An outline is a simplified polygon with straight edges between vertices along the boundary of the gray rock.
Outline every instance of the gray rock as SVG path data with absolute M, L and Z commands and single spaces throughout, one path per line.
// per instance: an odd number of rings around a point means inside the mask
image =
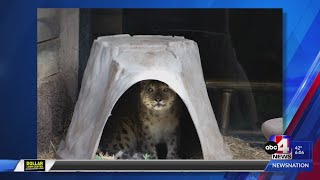
M 268 140 L 271 135 L 279 135 L 283 134 L 283 119 L 281 118 L 274 118 L 276 119 L 271 119 L 264 122 L 261 127 L 261 130 L 264 135 Z

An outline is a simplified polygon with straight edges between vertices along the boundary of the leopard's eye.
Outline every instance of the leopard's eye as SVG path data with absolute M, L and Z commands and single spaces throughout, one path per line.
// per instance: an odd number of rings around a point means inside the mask
M 150 88 L 149 87 L 148 92 L 152 93 L 150 92 L 153 92 L 153 90 L 154 89 Z
M 168 91 L 168 88 L 164 88 L 163 91 L 166 92 Z

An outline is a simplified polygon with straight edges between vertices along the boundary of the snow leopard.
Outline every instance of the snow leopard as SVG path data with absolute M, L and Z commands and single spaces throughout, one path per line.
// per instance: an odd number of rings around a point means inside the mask
M 157 149 L 158 145 L 161 144 L 165 145 L 166 149 L 166 154 L 165 159 L 179 159 L 180 129 L 179 127 L 181 114 L 182 102 L 178 95 L 166 84 L 160 81 L 152 80 L 147 80 L 139 83 L 139 89 L 137 94 L 138 100 L 136 105 L 137 111 L 128 117 L 116 117 L 116 124 L 110 130 L 109 136 L 99 149 L 99 153 L 106 153 L 109 155 L 115 155 L 117 159 L 158 159 L 159 155 Z

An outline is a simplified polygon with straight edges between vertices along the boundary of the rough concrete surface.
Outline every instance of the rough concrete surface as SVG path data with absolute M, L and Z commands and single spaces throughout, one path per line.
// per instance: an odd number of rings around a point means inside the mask
M 76 9 L 72 9 L 66 8 L 68 9 L 59 9 L 60 23 L 60 36 L 59 63 L 60 73 L 62 74 L 66 85 L 67 91 L 73 103 L 76 103 L 77 98 L 78 94 L 78 85 L 79 51 L 79 9 L 75 8 Z

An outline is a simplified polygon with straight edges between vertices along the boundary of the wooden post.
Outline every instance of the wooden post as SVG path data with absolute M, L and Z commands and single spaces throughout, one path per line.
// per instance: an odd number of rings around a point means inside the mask
M 222 104 L 221 123 L 221 133 L 224 135 L 226 135 L 228 130 L 230 110 L 230 107 L 232 95 L 233 90 L 231 89 L 227 89 L 223 90 L 222 100 Z

